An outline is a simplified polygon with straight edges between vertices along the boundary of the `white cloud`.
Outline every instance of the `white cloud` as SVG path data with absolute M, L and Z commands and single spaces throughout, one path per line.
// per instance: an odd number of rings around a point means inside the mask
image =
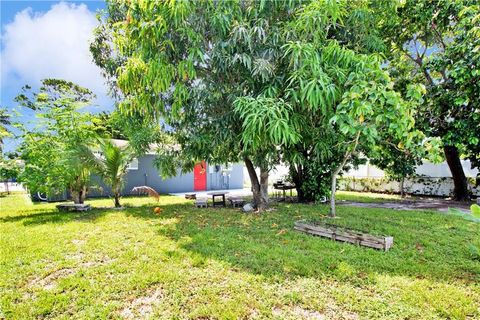
M 36 13 L 29 9 L 24 10 L 16 14 L 13 22 L 4 26 L 4 30 L 1 41 L 3 49 L 1 54 L 2 74 L 2 91 L 5 86 L 11 87 L 12 82 L 19 85 L 27 84 L 38 85 L 40 80 L 46 78 L 60 78 L 75 82 L 94 91 L 99 98 L 99 103 L 106 100 L 106 88 L 98 67 L 93 63 L 89 48 L 89 43 L 92 38 L 92 30 L 98 23 L 93 12 L 89 11 L 86 5 L 82 4 L 78 5 L 62 2 L 52 6 L 48 12 Z

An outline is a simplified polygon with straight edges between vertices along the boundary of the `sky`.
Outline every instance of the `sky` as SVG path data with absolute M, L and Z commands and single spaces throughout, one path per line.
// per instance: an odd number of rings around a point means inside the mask
M 42 78 L 58 78 L 68 80 L 90 89 L 96 94 L 97 99 L 88 111 L 95 112 L 113 109 L 113 101 L 107 96 L 107 87 L 98 67 L 93 63 L 89 48 L 89 43 L 92 38 L 92 31 L 98 23 L 95 15 L 97 10 L 104 9 L 105 3 L 101 1 L 10 1 L 0 0 L 1 19 L 0 48 L 0 84 L 1 90 L 0 105 L 10 110 L 17 107 L 14 97 L 20 93 L 22 87 L 27 84 L 37 89 Z M 33 113 L 24 111 L 24 115 L 16 120 L 26 123 L 34 121 Z M 11 139 L 6 139 L 4 148 L 6 152 L 14 149 L 17 143 Z

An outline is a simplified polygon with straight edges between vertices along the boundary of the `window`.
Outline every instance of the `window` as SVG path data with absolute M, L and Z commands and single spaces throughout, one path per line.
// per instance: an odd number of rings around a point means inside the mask
M 130 170 L 138 170 L 138 164 L 139 166 L 138 159 L 136 158 L 134 158 L 129 164 L 127 169 Z

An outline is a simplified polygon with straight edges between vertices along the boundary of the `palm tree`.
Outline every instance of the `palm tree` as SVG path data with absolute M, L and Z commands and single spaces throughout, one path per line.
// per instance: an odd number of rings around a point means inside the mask
M 123 147 L 115 145 L 110 139 L 99 140 L 99 152 L 91 148 L 84 146 L 79 146 L 79 154 L 81 154 L 84 160 L 91 166 L 92 170 L 102 178 L 103 182 L 111 188 L 114 198 L 115 207 L 121 207 L 120 200 L 120 196 L 123 185 L 123 179 L 127 171 L 128 166 L 134 156 L 133 150 L 127 146 Z

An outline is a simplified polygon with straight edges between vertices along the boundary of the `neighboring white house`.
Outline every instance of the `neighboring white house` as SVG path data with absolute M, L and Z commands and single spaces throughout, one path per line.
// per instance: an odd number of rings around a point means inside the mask
M 424 195 L 449 196 L 453 193 L 454 184 L 449 168 L 446 162 L 435 164 L 426 162 L 416 168 L 416 176 L 410 178 L 405 181 L 405 192 L 413 194 Z M 367 191 L 386 192 L 399 192 L 399 183 L 395 181 L 389 181 L 385 176 L 385 172 L 372 165 L 371 164 L 360 165 L 358 169 L 345 172 L 338 187 L 343 190 Z M 462 166 L 469 183 L 469 189 L 476 195 L 480 195 L 480 186 L 475 186 L 475 179 L 478 173 L 478 169 L 472 169 L 469 160 L 462 160 Z
M 424 195 L 447 196 L 452 195 L 454 186 L 452 177 L 448 166 L 446 162 L 435 164 L 426 161 L 425 163 L 417 167 L 416 176 L 406 180 L 404 186 L 404 191 L 411 194 Z M 358 166 L 358 169 L 345 172 L 339 180 L 338 186 L 339 190 L 386 192 L 399 193 L 401 188 L 398 181 L 389 181 L 384 172 L 378 168 L 369 164 Z M 469 181 L 469 188 L 474 195 L 480 196 L 480 186 L 475 186 L 475 179 L 480 171 L 471 168 L 469 160 L 463 160 L 462 165 L 466 176 Z M 288 176 L 288 167 L 284 165 L 278 165 L 270 172 L 269 181 L 271 184 L 276 180 L 281 180 Z M 244 172 L 245 185 L 249 187 L 250 183 L 248 173 Z

